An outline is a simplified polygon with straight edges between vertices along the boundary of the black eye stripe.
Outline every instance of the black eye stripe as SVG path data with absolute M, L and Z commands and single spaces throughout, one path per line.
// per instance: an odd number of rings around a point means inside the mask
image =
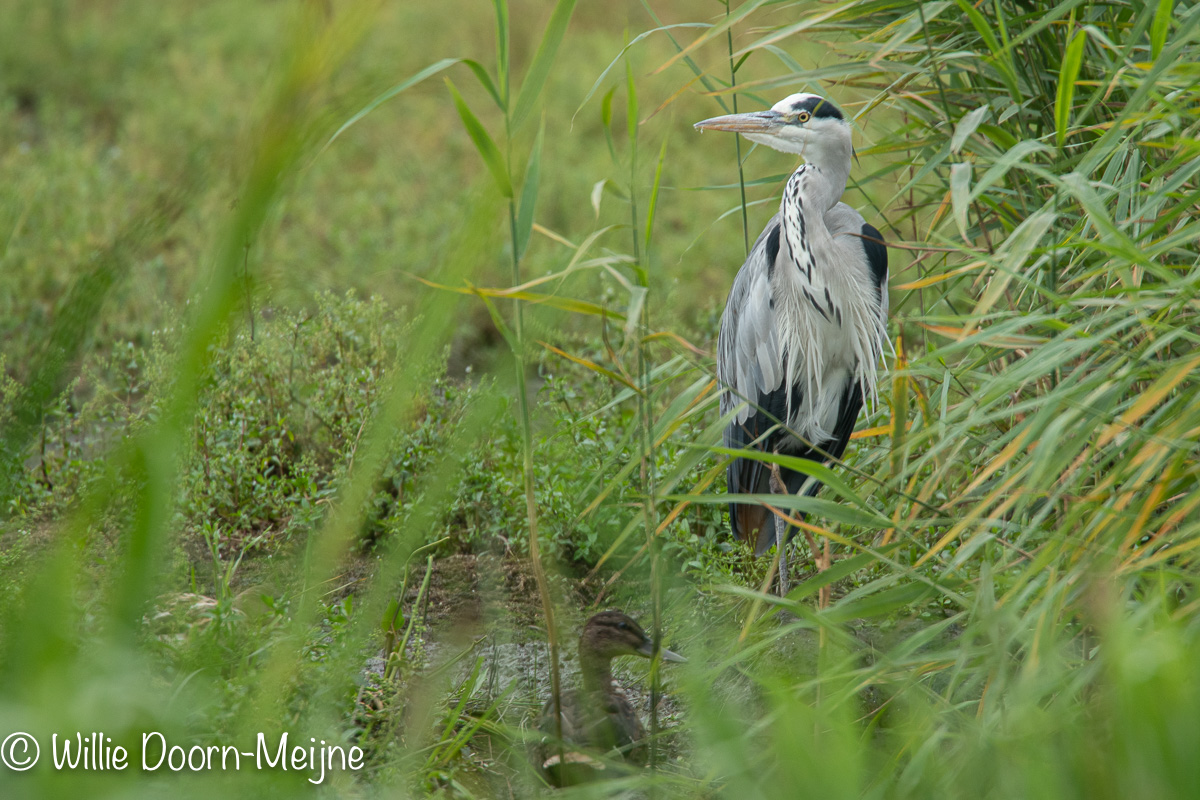
M 796 101 L 792 105 L 792 110 L 797 113 L 805 111 L 817 118 L 845 119 L 837 107 L 827 99 L 812 94 Z

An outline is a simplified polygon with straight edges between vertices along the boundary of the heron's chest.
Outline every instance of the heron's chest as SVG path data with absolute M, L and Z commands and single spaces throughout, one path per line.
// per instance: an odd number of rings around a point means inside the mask
M 774 297 L 776 335 L 784 345 L 784 350 L 788 358 L 804 362 L 809 369 L 816 368 L 818 373 L 852 371 L 856 368 L 860 349 L 853 317 L 848 311 L 844 294 L 834 285 L 799 280 L 788 282 L 776 287 Z
M 777 336 L 783 347 L 785 379 L 799 397 L 799 402 L 790 404 L 788 411 L 789 424 L 805 441 L 818 442 L 828 439 L 835 428 L 846 389 L 862 369 L 863 341 L 849 295 L 834 281 L 824 283 L 801 276 L 798 280 L 783 282 L 776 289 L 775 301 Z

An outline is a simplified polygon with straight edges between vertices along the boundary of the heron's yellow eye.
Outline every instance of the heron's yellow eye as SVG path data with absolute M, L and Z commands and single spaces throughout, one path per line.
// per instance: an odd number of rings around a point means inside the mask
M 802 123 L 806 123 L 811 118 L 811 114 L 807 111 L 799 111 L 796 116 L 797 122 Z

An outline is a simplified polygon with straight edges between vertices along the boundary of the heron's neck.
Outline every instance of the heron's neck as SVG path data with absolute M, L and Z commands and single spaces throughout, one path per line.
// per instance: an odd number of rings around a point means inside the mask
M 844 190 L 844 177 L 838 183 L 838 175 L 829 176 L 823 168 L 811 163 L 800 166 L 790 177 L 782 196 L 780 210 L 784 225 L 785 236 L 794 254 L 808 249 L 809 245 L 805 240 L 814 236 L 821 236 L 826 227 L 824 217 L 838 203 Z
M 776 270 L 772 272 L 773 279 L 795 291 L 801 290 L 798 275 L 803 274 L 805 284 L 811 284 L 813 279 L 811 271 L 817 264 L 815 253 L 829 242 L 830 236 L 825 215 L 837 204 L 844 186 L 832 183 L 817 165 L 809 163 L 800 166 L 791 176 L 784 190 L 780 208 L 782 243 L 789 259 L 786 263 L 794 264 L 800 271 L 793 274 L 793 270 Z
M 823 214 L 833 208 L 842 199 L 849 175 L 849 160 L 844 164 L 826 161 L 823 164 L 810 159 L 806 165 L 809 169 L 803 171 L 809 173 L 804 176 L 806 198 L 810 201 L 813 210 Z M 793 178 L 797 177 L 802 170 L 798 169 Z
M 848 181 L 853 153 L 851 142 L 848 135 L 826 137 L 814 142 L 806 143 L 801 154 L 810 167 L 814 167 L 817 174 L 823 180 L 824 186 L 813 186 L 813 193 L 821 196 L 813 198 L 818 201 L 816 209 L 823 213 L 834 207 L 841 199 Z

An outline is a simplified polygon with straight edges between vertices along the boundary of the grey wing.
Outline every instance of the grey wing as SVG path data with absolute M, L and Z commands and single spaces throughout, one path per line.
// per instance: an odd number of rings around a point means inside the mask
M 726 414 L 744 400 L 751 404 L 738 413 L 736 420 L 743 423 L 752 412 L 754 404 L 760 395 L 774 391 L 782 382 L 782 355 L 776 329 L 769 278 L 779 251 L 779 216 L 775 215 L 759 236 L 746 261 L 737 273 L 722 316 L 718 343 L 717 374 L 722 386 L 730 389 L 721 396 L 721 413 Z
M 779 219 L 777 215 L 770 220 L 735 278 L 722 319 L 718 343 L 717 374 L 723 389 L 720 408 L 723 417 L 745 402 L 725 429 L 724 442 L 730 449 L 741 449 L 758 442 L 758 447 L 770 450 L 778 433 L 769 433 L 785 415 L 787 391 L 784 387 L 783 354 L 778 336 L 769 278 L 779 253 Z M 737 458 L 732 461 L 727 470 L 728 492 L 732 495 L 750 493 L 769 493 L 769 476 L 761 461 Z M 765 522 L 768 511 L 760 506 L 730 502 L 731 527 L 735 536 L 751 542 Z
M 844 203 L 839 203 L 826 214 L 826 223 L 831 233 L 851 253 L 856 254 L 855 264 L 865 267 L 865 273 L 861 277 L 874 287 L 882 319 L 886 319 L 888 312 L 888 296 L 887 285 L 888 275 L 886 246 L 879 230 L 867 223 L 860 213 Z

